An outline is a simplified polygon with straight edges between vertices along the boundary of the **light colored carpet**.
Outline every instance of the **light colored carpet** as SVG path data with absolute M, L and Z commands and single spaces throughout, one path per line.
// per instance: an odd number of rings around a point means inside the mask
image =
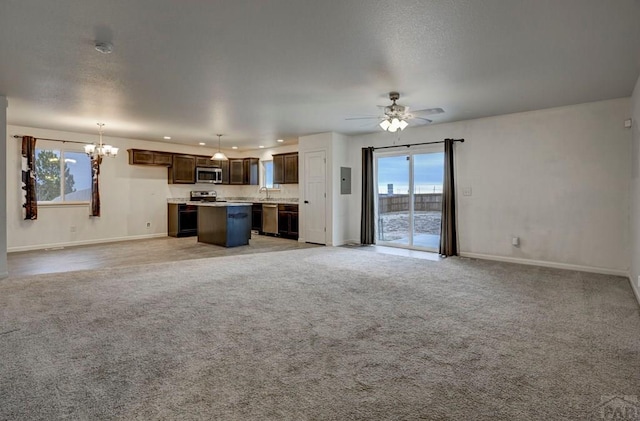
M 309 249 L 136 266 L 0 280 L 0 420 L 114 419 L 221 420 L 553 420 L 597 418 L 601 396 L 640 394 L 640 314 L 626 278 L 499 263 L 452 258 L 437 262 L 338 248 Z

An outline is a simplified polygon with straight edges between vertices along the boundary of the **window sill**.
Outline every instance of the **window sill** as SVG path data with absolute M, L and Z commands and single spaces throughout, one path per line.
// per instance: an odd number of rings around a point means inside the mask
M 37 203 L 38 207 L 48 208 L 69 207 L 81 207 L 86 206 L 86 207 L 90 206 L 90 202 L 74 202 L 68 201 L 70 202 L 39 202 Z

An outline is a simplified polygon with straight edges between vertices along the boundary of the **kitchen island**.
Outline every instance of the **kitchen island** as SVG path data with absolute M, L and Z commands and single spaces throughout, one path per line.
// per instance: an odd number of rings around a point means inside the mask
M 251 234 L 251 227 L 252 207 L 251 203 L 229 202 L 188 202 L 188 204 L 193 204 L 198 206 L 198 223 L 197 232 L 198 242 L 208 243 L 225 247 L 232 247 L 244 245 L 248 245 Z

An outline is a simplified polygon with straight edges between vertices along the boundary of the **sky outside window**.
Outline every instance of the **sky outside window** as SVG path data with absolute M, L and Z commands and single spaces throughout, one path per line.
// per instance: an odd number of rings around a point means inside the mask
M 438 153 L 414 154 L 414 191 L 416 194 L 425 193 L 442 193 L 444 156 L 443 151 Z M 387 194 L 389 186 L 387 185 L 393 184 L 393 194 L 408 194 L 409 184 L 409 166 L 408 155 L 384 157 L 378 158 L 378 190 L 379 194 Z

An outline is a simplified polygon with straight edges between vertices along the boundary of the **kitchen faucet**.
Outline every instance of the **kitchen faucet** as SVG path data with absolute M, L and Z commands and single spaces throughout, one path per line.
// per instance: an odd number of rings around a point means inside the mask
M 269 189 L 265 186 L 264 186 L 259 189 L 259 192 L 264 192 L 262 191 L 266 192 L 266 198 L 264 199 L 268 200 L 270 198 L 269 195 Z

